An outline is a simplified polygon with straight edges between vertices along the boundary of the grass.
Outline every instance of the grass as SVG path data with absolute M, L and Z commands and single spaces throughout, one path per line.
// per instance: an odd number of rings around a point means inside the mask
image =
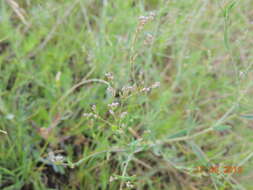
M 4 0 L 0 2 L 0 189 L 8 190 L 85 189 L 100 189 L 121 190 L 125 189 L 214 190 L 249 189 L 253 187 L 252 159 L 253 155 L 252 132 L 252 60 L 252 2 L 248 0 L 234 1 L 230 0 L 214 1 L 187 0 L 177 1 L 153 0 L 117 0 L 113 1 L 85 0 L 20 1 Z M 225 172 L 228 166 L 237 170 Z M 214 172 L 214 166 L 219 166 L 219 173 Z M 196 172 L 202 165 L 204 169 L 200 172 Z

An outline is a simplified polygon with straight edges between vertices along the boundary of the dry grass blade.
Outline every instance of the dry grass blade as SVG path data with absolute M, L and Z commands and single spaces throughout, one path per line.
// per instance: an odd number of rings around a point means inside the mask
M 22 23 L 26 25 L 27 27 L 30 26 L 29 22 L 26 20 L 25 15 L 26 15 L 24 9 L 21 8 L 18 3 L 13 0 L 6 0 L 6 1 L 16 14 L 18 18 L 22 21 Z
M 0 130 L 0 133 L 6 134 L 7 136 L 7 132 L 2 130 Z

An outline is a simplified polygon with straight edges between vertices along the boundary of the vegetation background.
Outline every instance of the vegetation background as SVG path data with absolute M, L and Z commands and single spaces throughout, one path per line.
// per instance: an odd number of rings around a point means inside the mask
M 48 189 L 113 190 L 133 189 L 144 190 L 210 190 L 253 189 L 253 184 L 253 143 L 252 139 L 253 125 L 252 73 L 253 5 L 252 0 L 79 0 L 1 0 L 0 6 L 0 190 L 44 190 Z M 223 172 L 226 166 L 237 167 L 228 172 Z M 219 166 L 219 172 L 208 169 Z M 200 172 L 195 171 L 201 166 L 205 168 Z

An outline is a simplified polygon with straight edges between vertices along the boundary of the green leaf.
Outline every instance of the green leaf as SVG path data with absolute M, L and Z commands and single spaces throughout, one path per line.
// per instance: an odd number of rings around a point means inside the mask
M 114 174 L 113 177 L 117 179 L 123 180 L 130 181 L 136 180 L 136 176 L 122 176 Z
M 236 5 L 236 1 L 233 1 L 231 2 L 225 6 L 224 10 L 224 14 L 225 18 L 228 18 L 229 16 L 229 14 L 231 11 Z
M 15 176 L 15 173 L 12 171 L 2 167 L 0 167 L 0 173 L 2 174 L 6 174 L 11 176 Z
M 219 131 L 223 131 L 231 129 L 231 126 L 227 125 L 220 125 L 213 127 L 214 130 Z
M 245 119 L 252 120 L 253 120 L 253 115 L 241 115 L 243 116 L 239 116 Z
M 120 128 L 118 126 L 114 125 L 112 125 L 111 128 L 114 133 L 116 131 Z
M 225 46 L 228 50 L 230 49 L 229 38 L 229 16 L 232 10 L 236 5 L 236 1 L 233 1 L 227 5 L 224 9 L 224 16 L 225 20 L 224 29 L 224 40 Z
M 208 161 L 205 154 L 197 144 L 196 144 L 192 141 L 190 141 L 186 142 L 190 145 L 193 152 L 197 157 L 202 164 L 207 165 L 208 165 Z
M 172 135 L 171 135 L 168 137 L 169 139 L 174 138 L 185 136 L 186 136 L 188 131 L 189 130 L 185 129 L 183 130 L 182 130 Z

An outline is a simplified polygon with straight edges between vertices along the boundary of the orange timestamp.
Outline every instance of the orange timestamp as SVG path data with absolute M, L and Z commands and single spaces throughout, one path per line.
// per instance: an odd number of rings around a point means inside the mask
M 210 167 L 204 166 L 198 166 L 194 169 L 197 169 L 193 172 L 198 173 L 202 173 L 204 172 L 212 174 L 221 174 L 219 173 L 228 174 L 241 174 L 243 171 L 243 167 L 239 166 L 208 166 Z

